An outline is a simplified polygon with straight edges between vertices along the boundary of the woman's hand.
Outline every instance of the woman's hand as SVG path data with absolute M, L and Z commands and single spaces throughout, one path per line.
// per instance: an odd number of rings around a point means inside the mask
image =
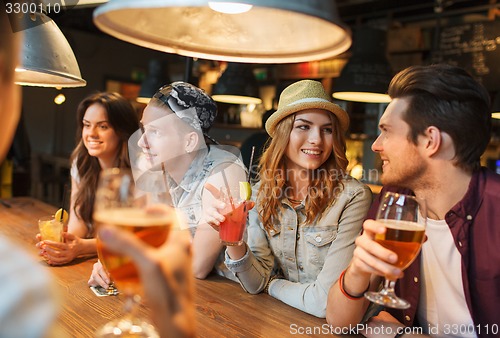
M 36 245 L 40 250 L 40 256 L 44 257 L 49 265 L 62 265 L 70 262 L 74 260 L 79 254 L 79 248 L 81 244 L 82 239 L 68 232 L 64 232 L 63 235 L 64 242 L 58 242 L 47 240 L 41 240 L 41 235 L 37 234 L 36 238 L 40 241 Z
M 221 223 L 225 221 L 225 216 L 220 212 L 226 207 L 226 203 L 220 200 L 220 191 L 216 187 L 209 183 L 205 183 L 204 188 L 212 194 L 213 198 L 210 205 L 204 205 L 203 209 L 204 209 L 203 221 L 204 221 L 211 226 L 217 231 L 219 231 L 220 222 Z M 247 204 L 247 210 L 251 210 L 255 204 L 253 201 L 249 200 L 244 202 Z
M 110 277 L 106 270 L 104 268 L 101 262 L 99 260 L 93 265 L 93 269 L 90 277 L 88 281 L 88 285 L 91 286 L 95 286 L 99 285 L 104 288 L 107 289 L 110 285 L 111 282 Z

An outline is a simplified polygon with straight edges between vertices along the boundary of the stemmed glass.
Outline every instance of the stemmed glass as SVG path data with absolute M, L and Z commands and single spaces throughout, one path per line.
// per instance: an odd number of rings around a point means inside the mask
M 383 197 L 377 215 L 377 220 L 385 225 L 386 233 L 375 235 L 375 241 L 397 254 L 398 260 L 394 265 L 403 270 L 407 268 L 413 261 L 419 252 L 425 237 L 426 215 L 426 210 L 425 201 L 409 195 L 387 192 Z M 410 302 L 396 296 L 394 290 L 396 280 L 391 279 L 386 276 L 383 289 L 379 292 L 366 292 L 365 297 L 375 303 L 388 307 L 400 309 L 406 309 L 410 307 Z
M 96 194 L 93 218 L 96 229 L 105 224 L 110 224 L 133 233 L 143 241 L 152 246 L 158 247 L 166 241 L 172 223 L 172 215 L 167 209 L 148 207 L 146 198 L 136 198 L 134 190 L 134 183 L 130 171 L 115 168 L 102 171 Z M 121 318 L 106 324 L 97 331 L 96 337 L 158 337 L 155 327 L 142 319 L 137 318 L 135 314 L 142 290 L 137 269 L 131 259 L 127 257 L 108 250 L 102 241 L 97 236 L 97 246 L 100 260 L 119 290 L 126 296 L 125 307 L 126 314 Z

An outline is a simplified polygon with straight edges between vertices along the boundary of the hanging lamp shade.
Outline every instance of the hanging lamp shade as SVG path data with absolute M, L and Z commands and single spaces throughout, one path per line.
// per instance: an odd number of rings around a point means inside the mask
M 335 1 L 331 0 L 312 1 L 308 0 L 242 0 L 238 3 L 247 5 L 247 11 L 234 14 L 229 14 L 214 10 L 218 6 L 227 7 L 229 3 L 218 0 L 211 1 L 201 0 L 112 0 L 94 10 L 94 21 L 97 27 L 107 33 L 125 41 L 161 51 L 199 58 L 235 62 L 262 63 L 289 63 L 325 59 L 339 54 L 347 50 L 351 43 L 350 31 L 339 20 Z
M 500 92 L 497 92 L 497 93 L 493 102 L 492 107 L 492 118 L 496 119 L 500 119 Z
M 136 100 L 141 103 L 148 104 L 153 95 L 163 86 L 170 83 L 168 75 L 166 62 L 155 59 L 152 60 L 150 60 L 149 65 L 148 74 L 142 83 L 140 89 L 139 94 Z
M 246 64 L 228 63 L 227 67 L 215 85 L 212 92 L 212 97 L 215 101 L 227 103 L 240 104 L 259 104 L 263 101 L 259 97 L 259 90 L 258 85 L 250 65 Z
M 380 103 L 389 102 L 390 98 L 386 93 L 392 77 L 391 67 L 386 57 L 386 35 L 384 30 L 366 27 L 353 30 L 353 37 L 352 55 L 342 70 L 340 76 L 335 80 L 333 97 L 340 100 L 375 103 Z
M 45 14 L 37 12 L 36 14 L 23 14 L 20 20 L 20 26 L 24 34 L 24 40 L 22 45 L 20 66 L 16 68 L 15 81 L 18 85 L 49 87 L 80 87 L 86 85 L 86 81 L 82 79 L 79 67 L 74 54 L 67 40 L 57 25 L 48 17 Z

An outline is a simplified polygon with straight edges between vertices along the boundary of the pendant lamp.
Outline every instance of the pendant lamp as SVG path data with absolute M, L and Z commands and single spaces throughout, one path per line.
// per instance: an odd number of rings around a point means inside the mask
M 136 100 L 141 103 L 148 104 L 153 95 L 163 86 L 170 83 L 167 71 L 166 63 L 156 59 L 154 59 L 149 62 L 148 74 L 142 83 L 140 89 L 139 94 Z
M 259 97 L 259 90 L 257 82 L 250 65 L 248 64 L 228 63 L 227 67 L 215 85 L 212 92 L 212 97 L 215 101 L 227 103 L 240 104 L 259 104 L 263 101 Z
M 21 57 L 20 66 L 16 67 L 15 81 L 18 85 L 48 87 L 81 87 L 86 85 L 86 81 L 82 79 L 79 67 L 73 51 L 64 35 L 55 23 L 43 13 L 38 12 L 33 14 L 23 14 L 20 20 L 20 27 L 24 34 L 24 38 L 21 51 Z
M 94 10 L 94 21 L 97 27 L 109 34 L 125 41 L 156 50 L 198 58 L 235 62 L 260 63 L 289 63 L 324 59 L 335 56 L 347 50 L 351 43 L 350 31 L 341 23 L 334 0 L 311 1 L 307 0 L 242 0 L 237 3 L 245 8 L 235 11 L 226 10 L 231 3 L 219 0 L 208 1 L 204 0 L 112 0 Z
M 495 99 L 493 102 L 492 109 L 492 118 L 496 119 L 500 119 L 500 92 L 497 92 Z
M 334 90 L 333 97 L 340 100 L 373 103 L 382 103 L 389 102 L 390 98 L 386 93 L 392 77 L 391 67 L 386 57 L 386 34 L 383 30 L 367 27 L 354 29 L 353 38 L 352 55 L 347 63 L 342 70 L 340 76 L 335 80 L 333 88 Z

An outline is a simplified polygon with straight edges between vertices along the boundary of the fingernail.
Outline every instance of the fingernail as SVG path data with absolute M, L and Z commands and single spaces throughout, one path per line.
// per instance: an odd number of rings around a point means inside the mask
M 397 260 L 397 256 L 393 254 L 392 253 L 389 257 L 389 259 L 391 263 L 395 263 Z

